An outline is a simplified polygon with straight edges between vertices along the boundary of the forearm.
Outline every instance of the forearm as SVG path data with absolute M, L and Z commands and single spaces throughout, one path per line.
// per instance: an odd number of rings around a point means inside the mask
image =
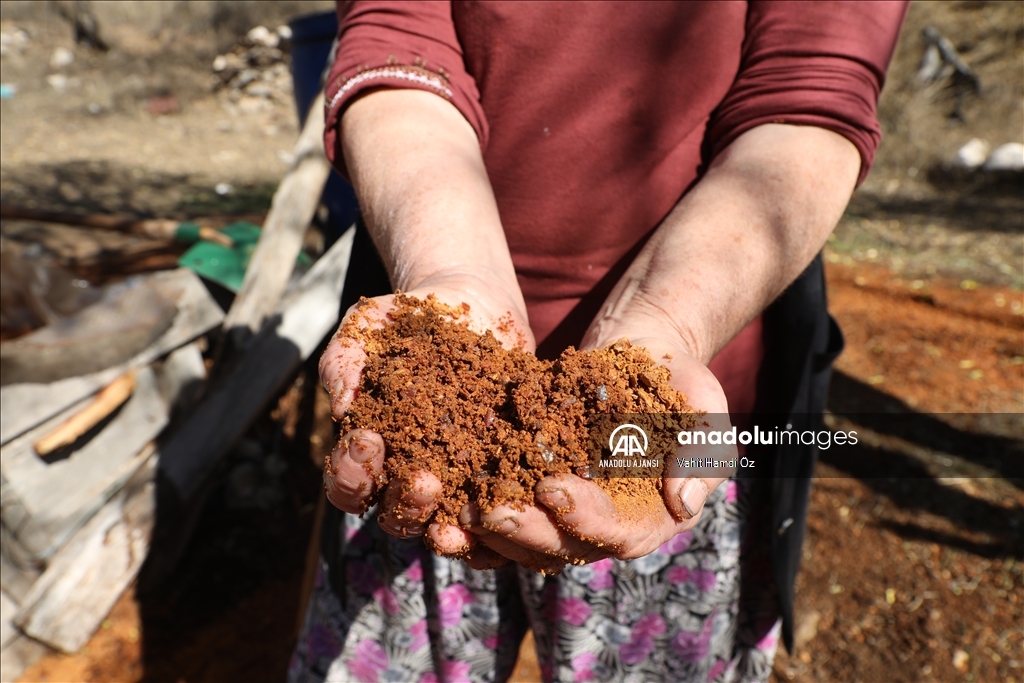
M 382 90 L 369 93 L 351 104 L 340 121 L 340 131 L 344 157 L 368 227 L 383 258 L 394 287 L 408 291 L 454 275 L 481 282 L 481 287 L 496 287 L 515 295 L 516 305 L 524 308 L 493 194 L 474 130 L 453 105 L 435 95 L 415 90 Z
M 820 128 L 774 125 L 760 126 L 742 135 L 713 161 L 707 173 L 665 219 L 613 291 L 584 341 L 587 346 L 608 344 L 621 336 L 640 336 L 653 324 L 669 327 L 688 353 L 705 363 L 791 283 L 819 251 L 845 209 L 857 177 L 860 159 L 856 148 L 843 137 Z

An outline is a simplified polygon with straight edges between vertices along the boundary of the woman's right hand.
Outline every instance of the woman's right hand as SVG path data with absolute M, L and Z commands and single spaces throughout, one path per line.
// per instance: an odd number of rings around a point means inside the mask
M 469 303 L 468 323 L 476 331 L 492 330 L 501 343 L 531 352 L 536 348 L 476 131 L 451 102 L 433 93 L 418 90 L 370 88 L 348 103 L 338 126 L 339 141 L 350 180 L 357 193 L 363 218 L 395 287 L 421 299 L 433 293 L 440 302 L 453 306 Z M 429 545 L 444 555 L 462 555 L 479 568 L 488 561 L 471 532 L 455 526 L 427 525 L 442 487 L 435 475 L 422 471 L 406 481 L 393 479 L 382 493 L 377 491 L 386 448 L 379 434 L 356 429 L 342 437 L 324 473 L 328 499 L 341 510 L 356 514 L 364 513 L 370 500 L 379 500 L 378 521 L 387 532 L 400 536 L 427 535 Z M 321 378 L 331 395 L 334 418 L 341 418 L 352 403 L 361 384 L 366 356 L 358 341 L 345 333 L 347 324 L 386 326 L 394 297 L 376 297 L 377 308 L 349 310 L 320 362 Z M 498 322 L 511 314 L 511 327 Z
M 535 345 L 518 292 L 504 293 L 489 283 L 475 277 L 463 275 L 431 277 L 406 295 L 422 299 L 432 294 L 442 303 L 455 307 L 469 304 L 467 317 L 470 329 L 480 333 L 489 329 L 503 346 L 534 352 Z M 319 363 L 321 381 L 330 394 L 333 418 L 340 421 L 358 394 L 367 357 L 360 340 L 353 337 L 354 329 L 379 328 L 389 324 L 388 314 L 395 308 L 393 294 L 374 298 L 370 304 L 361 301 L 347 311 L 336 334 L 327 347 Z M 385 443 L 379 434 L 365 429 L 354 429 L 344 434 L 325 465 L 324 477 L 327 499 L 342 511 L 361 515 L 376 492 L 385 454 Z M 408 481 L 394 480 L 388 484 L 379 505 L 378 521 L 385 531 L 399 537 L 421 536 L 425 533 L 441 490 L 441 482 L 431 473 L 422 471 Z M 449 554 L 464 546 L 467 552 L 473 543 L 469 533 L 449 526 L 435 530 L 434 546 Z M 511 317 L 512 325 L 502 324 Z

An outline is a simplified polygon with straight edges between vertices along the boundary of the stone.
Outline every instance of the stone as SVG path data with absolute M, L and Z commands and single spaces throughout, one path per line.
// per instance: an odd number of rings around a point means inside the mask
M 989 149 L 988 143 L 983 140 L 977 138 L 973 138 L 961 147 L 957 152 L 954 162 L 958 167 L 969 169 L 976 169 L 984 164 L 988 155 Z
M 1024 144 L 1018 143 L 1007 143 L 996 148 L 984 163 L 983 170 L 990 171 L 1024 171 Z
M 69 49 L 65 47 L 58 47 L 54 49 L 49 61 L 49 64 L 52 69 L 60 69 L 70 65 L 75 61 L 74 53 Z

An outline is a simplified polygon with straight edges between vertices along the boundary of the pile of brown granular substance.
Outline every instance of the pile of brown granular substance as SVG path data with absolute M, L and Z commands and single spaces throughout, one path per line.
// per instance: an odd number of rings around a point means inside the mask
M 503 503 L 517 508 L 534 502 L 534 485 L 546 476 L 562 472 L 586 477 L 591 471 L 593 447 L 590 425 L 601 415 L 632 414 L 673 414 L 669 439 L 680 429 L 692 427 L 697 421 L 684 395 L 669 385 L 669 370 L 656 364 L 646 350 L 623 340 L 609 348 L 591 351 L 566 350 L 556 362 L 544 361 L 525 351 L 504 348 L 490 332 L 481 335 L 469 329 L 465 319 L 470 306 L 450 307 L 429 296 L 425 301 L 398 293 L 388 326 L 362 330 L 357 312 L 338 334 L 362 340 L 368 357 L 359 393 L 342 422 L 342 432 L 359 427 L 380 433 L 386 445 L 386 456 L 377 489 L 379 493 L 390 480 L 425 469 L 440 478 L 444 489 L 433 521 L 457 525 L 459 510 L 473 500 L 486 512 Z M 660 475 L 640 477 L 593 479 L 610 493 L 624 520 L 640 521 L 663 509 Z M 364 299 L 361 307 L 377 305 Z

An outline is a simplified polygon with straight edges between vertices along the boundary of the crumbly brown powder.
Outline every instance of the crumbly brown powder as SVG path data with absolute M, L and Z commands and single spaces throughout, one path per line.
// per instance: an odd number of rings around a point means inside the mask
M 697 420 L 684 395 L 669 385 L 669 369 L 656 365 L 647 351 L 624 340 L 606 349 L 590 351 L 566 350 L 557 361 L 545 361 L 519 349 L 505 349 L 490 332 L 480 335 L 469 329 L 464 317 L 470 306 L 450 307 L 429 296 L 426 300 L 398 294 L 387 327 L 361 330 L 357 314 L 339 333 L 362 340 L 368 356 L 359 393 L 342 422 L 342 432 L 361 427 L 381 433 L 387 449 L 378 492 L 392 479 L 427 469 L 441 480 L 443 491 L 433 520 L 456 525 L 461 507 L 472 500 L 485 512 L 505 503 L 519 509 L 534 502 L 534 487 L 543 477 L 561 472 L 588 476 L 593 448 L 590 424 L 602 415 L 647 414 L 655 420 L 672 417 L 674 429 L 691 427 Z M 640 523 L 663 510 L 660 477 L 594 478 L 614 499 L 622 521 Z M 363 299 L 362 307 L 376 304 Z

